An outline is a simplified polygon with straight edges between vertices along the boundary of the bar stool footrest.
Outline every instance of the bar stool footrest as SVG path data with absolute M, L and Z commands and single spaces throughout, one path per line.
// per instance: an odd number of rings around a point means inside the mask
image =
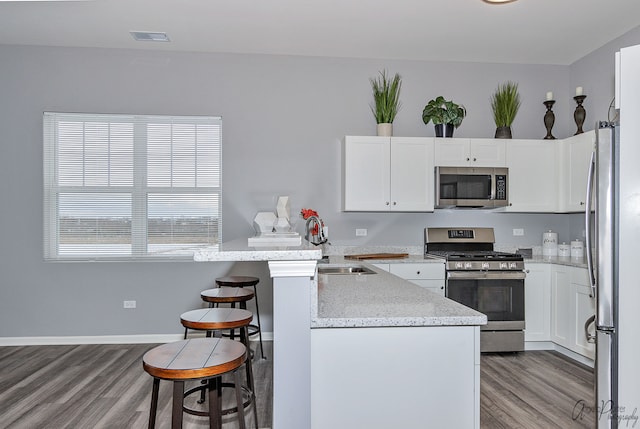
M 251 390 L 246 386 L 241 386 L 242 394 L 246 396 L 247 399 L 243 401 L 243 407 L 245 410 L 254 402 Z M 183 405 L 183 411 L 189 414 L 202 417 L 209 417 L 209 411 L 202 411 L 193 409 Z M 207 384 L 202 384 L 204 385 L 196 386 L 184 392 L 184 399 L 194 393 L 208 390 Z M 237 406 L 221 410 L 221 415 L 223 416 L 232 414 L 236 414 L 238 411 Z M 235 383 L 227 382 L 221 383 L 222 388 L 235 388 Z

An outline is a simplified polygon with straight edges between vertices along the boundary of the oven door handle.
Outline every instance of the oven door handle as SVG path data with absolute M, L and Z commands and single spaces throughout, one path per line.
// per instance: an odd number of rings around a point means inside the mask
M 447 271 L 447 279 L 459 279 L 482 280 L 518 280 L 525 279 L 526 275 L 524 271 L 517 271 L 513 272 L 505 271 L 501 271 L 497 272 L 493 271 Z

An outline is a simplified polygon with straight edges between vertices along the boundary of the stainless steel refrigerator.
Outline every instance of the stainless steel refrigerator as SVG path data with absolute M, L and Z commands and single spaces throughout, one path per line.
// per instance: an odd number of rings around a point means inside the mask
M 616 78 L 616 98 L 620 108 L 619 124 L 599 123 L 596 132 L 596 144 L 590 172 L 587 208 L 592 207 L 593 211 L 586 209 L 587 261 L 591 277 L 592 291 L 596 301 L 595 324 L 596 358 L 595 362 L 596 402 L 594 409 L 598 428 L 640 427 L 640 200 L 640 45 L 621 50 L 617 57 Z

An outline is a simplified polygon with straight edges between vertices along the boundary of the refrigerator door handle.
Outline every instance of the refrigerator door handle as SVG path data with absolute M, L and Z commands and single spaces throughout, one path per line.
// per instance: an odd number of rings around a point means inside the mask
M 590 297 L 596 297 L 596 277 L 594 269 L 593 257 L 592 228 L 593 223 L 592 218 L 591 209 L 593 201 L 593 189 L 595 178 L 595 150 L 591 155 L 591 159 L 588 176 L 586 193 L 585 224 L 585 238 L 586 256 L 588 272 L 591 289 Z

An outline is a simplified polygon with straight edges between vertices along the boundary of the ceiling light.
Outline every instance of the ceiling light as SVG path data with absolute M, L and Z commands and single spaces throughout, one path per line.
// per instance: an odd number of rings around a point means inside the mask
M 165 32 L 159 32 L 137 31 L 130 31 L 130 33 L 136 41 L 146 41 L 165 42 L 169 42 L 170 40 Z
M 503 3 L 508 3 L 516 1 L 517 0 L 482 0 L 488 3 L 496 4 Z

